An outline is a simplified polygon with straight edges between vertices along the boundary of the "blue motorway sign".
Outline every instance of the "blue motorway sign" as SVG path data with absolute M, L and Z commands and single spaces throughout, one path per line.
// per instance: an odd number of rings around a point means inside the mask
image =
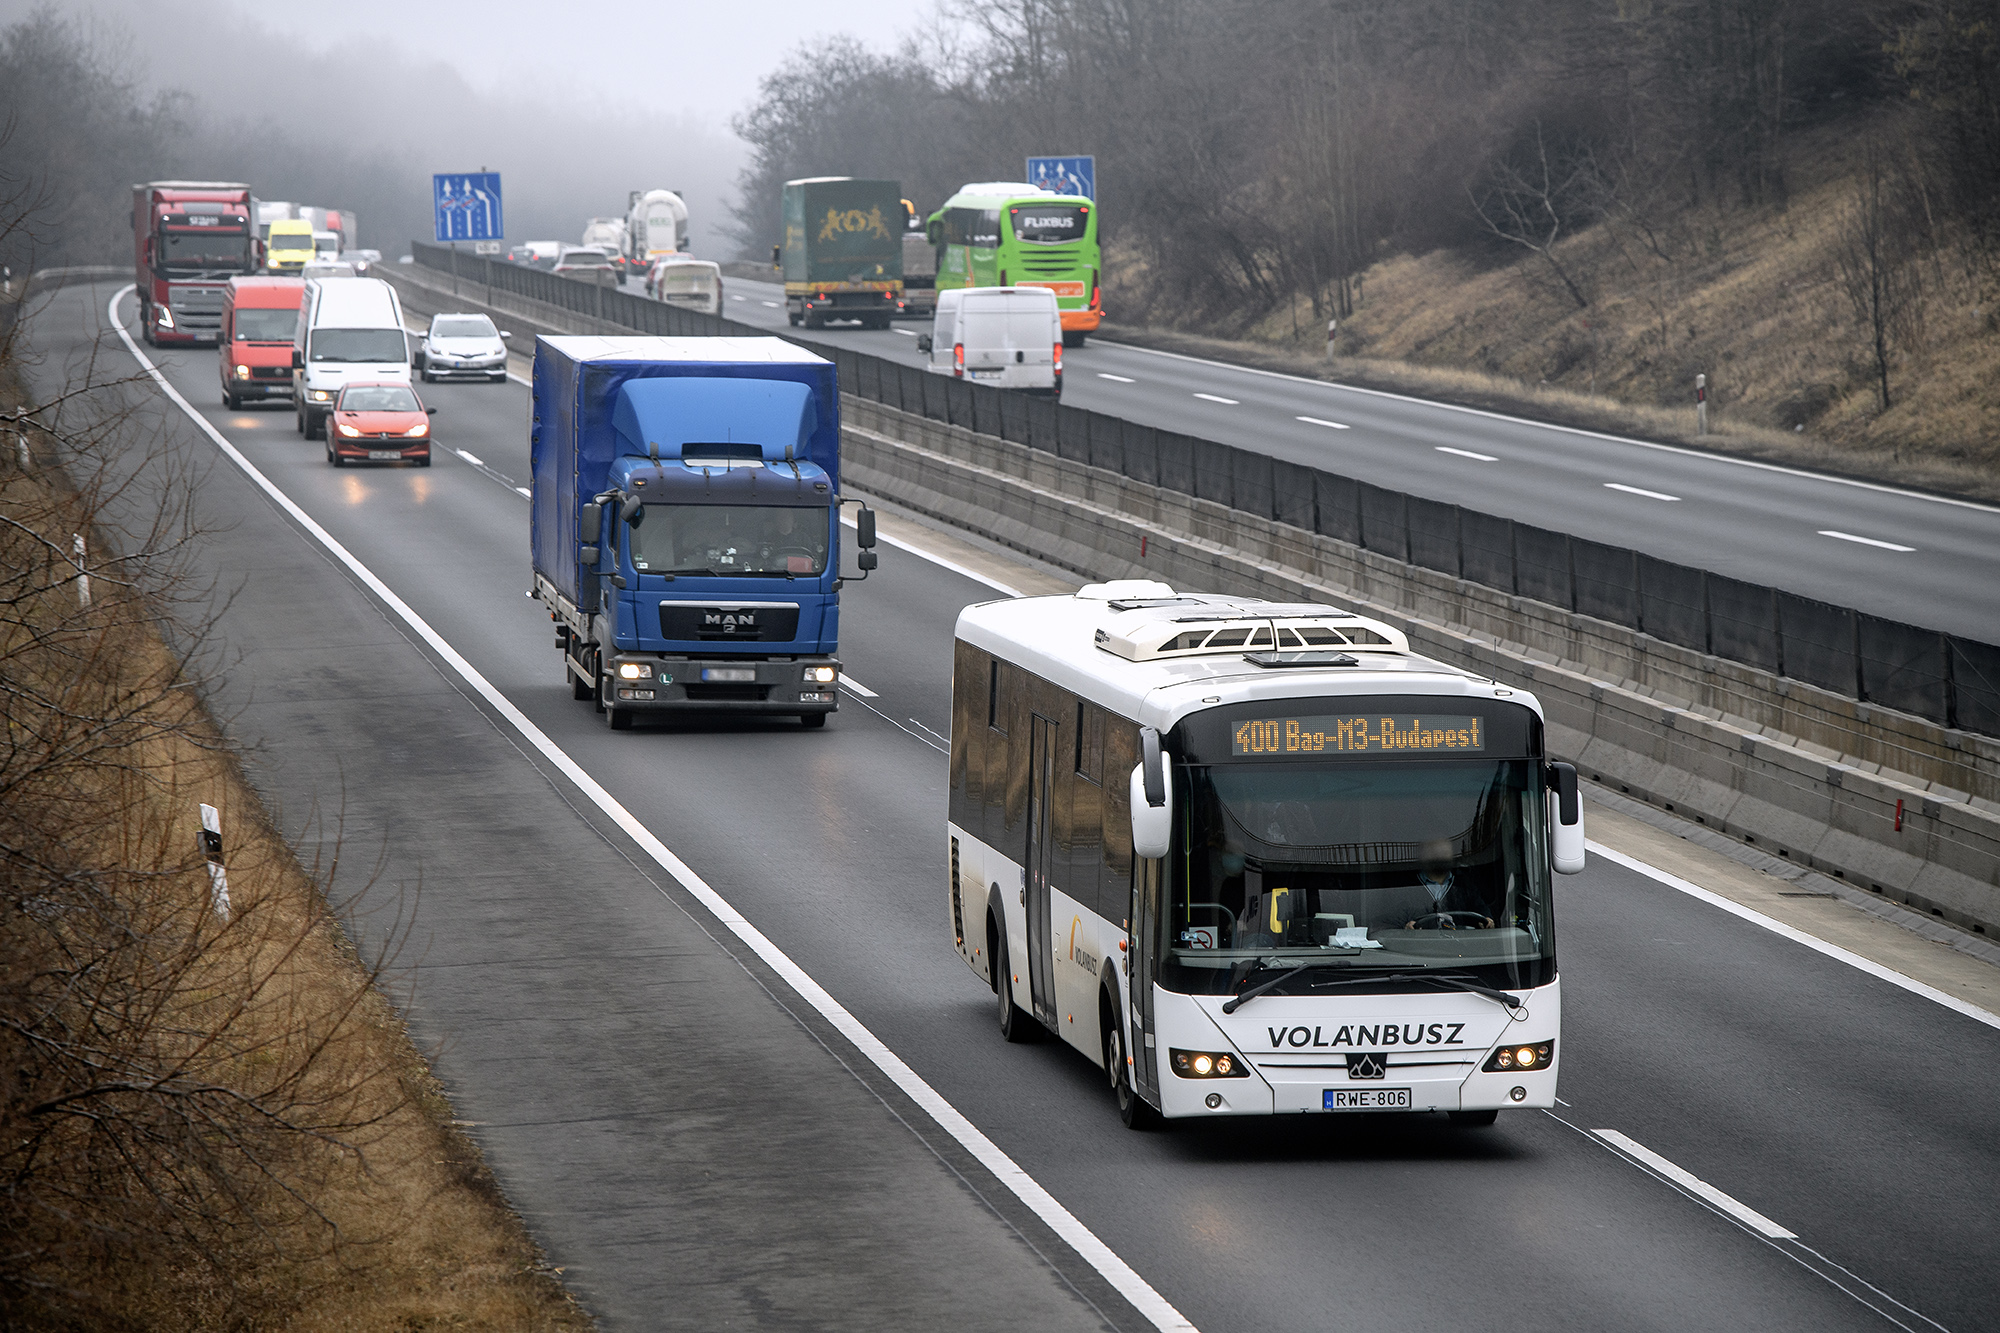
M 505 236 L 502 213 L 501 180 L 499 173 L 476 172 L 472 173 L 438 173 L 433 175 L 435 238 L 438 242 L 460 241 L 499 240 Z
M 1094 155 L 1031 157 L 1027 159 L 1026 181 L 1039 188 L 1056 193 L 1077 195 L 1095 200 Z

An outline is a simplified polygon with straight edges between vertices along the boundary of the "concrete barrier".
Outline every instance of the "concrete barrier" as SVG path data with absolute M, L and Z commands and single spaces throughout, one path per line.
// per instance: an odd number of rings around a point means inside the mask
M 1420 651 L 1531 689 L 1545 705 L 1553 745 L 1593 779 L 1784 858 L 1986 935 L 2000 935 L 2000 742 L 1656 640 L 1635 631 L 1438 573 L 1319 535 L 850 395 L 843 395 L 844 471 L 848 484 L 1092 578 L 1154 577 L 1188 588 L 1343 603 L 1402 627 Z M 383 266 L 413 313 L 475 309 L 528 333 L 631 332 L 502 291 L 488 305 L 479 289 L 406 266 Z

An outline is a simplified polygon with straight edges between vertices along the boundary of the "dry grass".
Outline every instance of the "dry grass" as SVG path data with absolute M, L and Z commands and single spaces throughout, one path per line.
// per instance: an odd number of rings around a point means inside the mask
M 1582 274 L 1591 306 L 1581 311 L 1533 260 L 1497 264 L 1450 252 L 1388 257 L 1365 273 L 1361 308 L 1342 324 L 1332 363 L 1307 310 L 1275 312 L 1239 341 L 1204 339 L 1171 330 L 1106 326 L 1111 337 L 1595 429 L 1728 452 L 1946 493 L 2000 501 L 2000 272 L 1956 238 L 1913 259 L 1923 284 L 1921 319 L 1893 358 L 1891 410 L 1877 408 L 1868 341 L 1834 275 L 1833 236 L 1855 187 L 1851 126 L 1802 145 L 1788 208 L 1703 208 L 1660 221 L 1670 260 L 1650 250 L 1631 228 L 1600 225 L 1565 242 L 1558 253 L 1569 271 Z M 1696 437 L 1692 392 L 1695 374 L 1706 373 L 1711 387 L 1710 435 Z
M 14 575 L 0 651 L 6 708 L 4 937 L 0 947 L 0 1027 L 9 1066 L 0 1077 L 0 1170 L 9 1252 L 0 1279 L 0 1325 L 41 1329 L 291 1329 L 299 1333 L 428 1328 L 579 1330 L 591 1327 L 504 1200 L 381 986 L 384 960 L 359 958 L 333 909 L 334 867 L 303 867 L 276 829 L 150 618 L 151 601 L 100 568 L 87 611 L 61 577 L 23 595 Z M 89 515 L 69 476 L 45 464 L 18 469 L 10 431 L 0 474 L 0 516 L 23 526 L 0 529 L 0 570 L 32 570 Z M 219 808 L 232 910 L 216 912 L 195 837 L 201 802 Z M 0 365 L 0 411 L 19 401 L 7 368 Z M 49 975 L 67 978 L 47 1004 Z

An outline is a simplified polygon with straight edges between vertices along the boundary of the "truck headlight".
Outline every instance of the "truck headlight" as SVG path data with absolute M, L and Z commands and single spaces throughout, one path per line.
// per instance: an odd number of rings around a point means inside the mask
M 622 663 L 618 669 L 620 679 L 629 680 L 650 679 L 652 675 L 652 666 L 647 663 Z
M 239 380 L 247 380 L 251 374 L 251 368 L 247 365 L 239 364 L 234 367 L 234 377 Z
M 810 666 L 805 668 L 803 678 L 806 683 L 833 683 L 837 677 L 837 672 L 835 668 L 827 666 Z
M 309 395 L 312 401 L 323 402 L 331 401 L 333 395 L 331 391 L 325 390 L 312 390 Z
M 165 306 L 157 307 L 158 313 L 158 327 L 162 329 L 175 329 L 176 325 L 171 309 Z

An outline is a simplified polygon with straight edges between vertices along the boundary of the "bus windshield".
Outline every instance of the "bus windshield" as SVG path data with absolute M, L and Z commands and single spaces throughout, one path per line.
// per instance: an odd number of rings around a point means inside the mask
M 727 576 L 815 576 L 825 571 L 829 544 L 828 512 L 821 507 L 647 504 L 641 525 L 628 528 L 632 564 L 638 573 Z
M 1162 984 L 1189 993 L 1229 993 L 1259 967 L 1309 966 L 1336 971 L 1473 970 L 1490 984 L 1532 986 L 1552 980 L 1554 965 L 1544 786 L 1535 759 L 1424 758 L 1303 761 L 1180 767 L 1175 776 L 1177 823 L 1162 941 Z

